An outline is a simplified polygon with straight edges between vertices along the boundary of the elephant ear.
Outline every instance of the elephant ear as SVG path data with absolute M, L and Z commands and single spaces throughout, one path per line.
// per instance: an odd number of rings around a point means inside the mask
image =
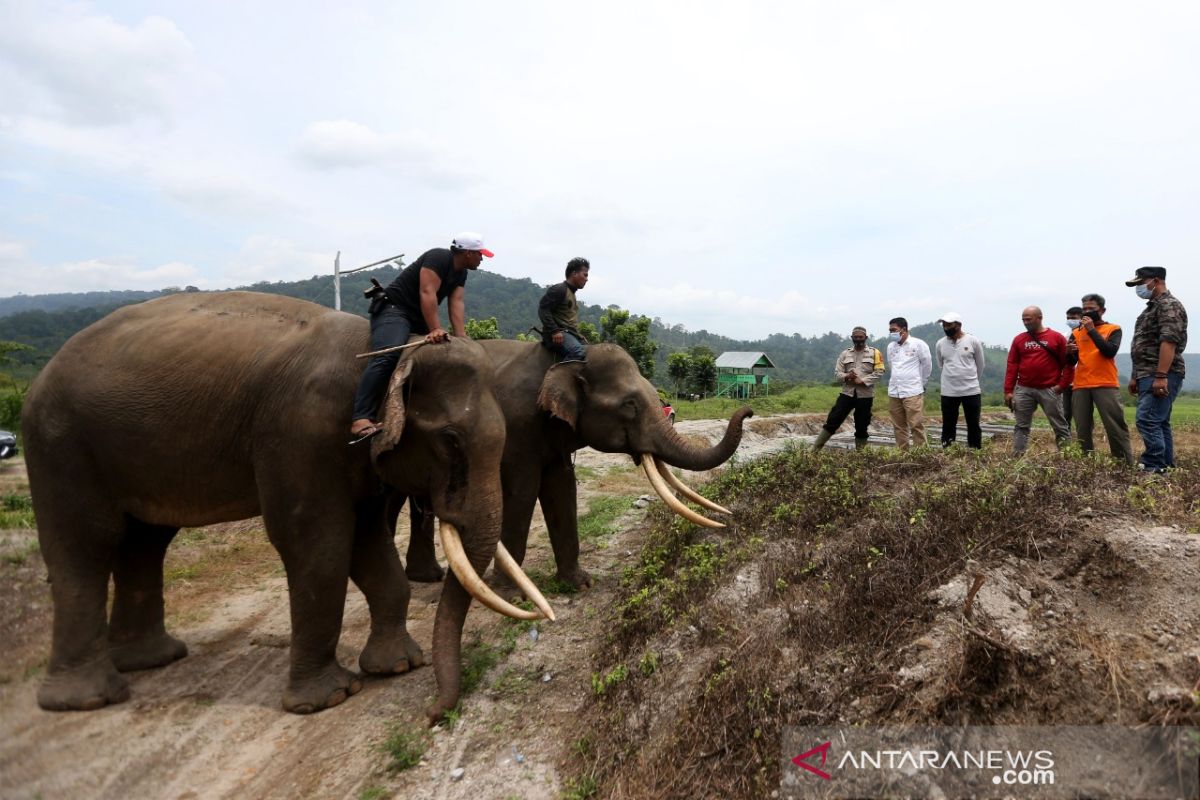
M 566 422 L 572 429 L 576 427 L 581 400 L 586 381 L 582 374 L 584 365 L 582 362 L 568 362 L 554 365 L 548 370 L 543 380 L 537 400 L 539 408 Z
M 413 360 L 410 354 L 405 354 L 393 372 L 386 395 L 382 403 L 382 414 L 379 420 L 384 429 L 371 440 L 371 454 L 374 463 L 381 455 L 392 450 L 399 444 L 405 423 L 406 411 L 404 398 L 406 383 L 413 369 Z

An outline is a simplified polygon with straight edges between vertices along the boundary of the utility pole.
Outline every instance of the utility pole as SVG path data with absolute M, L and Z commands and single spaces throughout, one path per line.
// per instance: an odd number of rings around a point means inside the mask
M 341 309 L 340 273 L 340 250 L 335 257 L 334 268 L 334 277 L 335 299 L 334 309 L 340 311 Z
M 343 274 L 350 275 L 368 269 L 395 262 L 398 269 L 402 264 L 403 253 L 343 272 L 340 269 L 340 251 L 338 251 L 334 263 L 335 310 L 341 310 L 341 300 L 340 279 Z

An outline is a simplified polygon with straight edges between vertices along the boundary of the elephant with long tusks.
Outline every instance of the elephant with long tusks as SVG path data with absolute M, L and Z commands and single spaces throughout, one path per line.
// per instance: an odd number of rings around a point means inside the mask
M 748 406 L 733 413 L 722 439 L 710 448 L 697 448 L 684 441 L 662 414 L 656 389 L 640 374 L 633 359 L 620 347 L 610 344 L 589 346 L 586 361 L 555 364 L 553 356 L 539 344 L 505 340 L 486 340 L 480 343 L 496 368 L 495 396 L 503 411 L 507 430 L 502 464 L 503 502 L 502 543 L 517 563 L 523 562 L 534 505 L 540 501 L 556 561 L 558 579 L 579 589 L 592 583 L 590 575 L 580 567 L 575 476 L 572 454 L 585 445 L 604 452 L 629 454 L 641 467 L 653 488 L 672 510 L 697 524 L 717 528 L 725 525 L 688 507 L 675 493 L 709 511 L 727 515 L 731 512 L 685 486 L 667 467 L 672 466 L 693 471 L 711 470 L 729 460 L 741 441 L 743 421 L 753 414 Z M 410 576 L 438 576 L 438 567 L 433 560 L 431 519 L 415 517 L 407 567 Z
M 37 701 L 47 710 L 94 709 L 130 697 L 125 671 L 161 666 L 187 655 L 187 646 L 164 629 L 163 556 L 179 529 L 260 516 L 286 568 L 292 624 L 290 663 L 282 707 L 303 714 L 336 705 L 362 688 L 361 678 L 336 660 L 348 577 L 364 592 L 370 609 L 371 632 L 358 664 L 368 674 L 402 673 L 426 660 L 406 629 L 410 589 L 385 520 L 389 493 L 426 497 L 438 519 L 453 572 L 443 588 L 435 620 L 432 651 L 439 696 L 427 713 L 437 719 L 459 700 L 461 631 L 471 596 L 507 615 L 554 617 L 548 605 L 499 544 L 503 513 L 500 471 L 506 433 L 492 361 L 477 343 L 461 340 L 418 348 L 392 378 L 384 432 L 367 445 L 347 446 L 344 432 L 363 361 L 353 358 L 369 346 L 368 324 L 361 318 L 291 298 L 246 292 L 183 293 L 121 309 L 74 336 L 45 367 L 28 392 L 22 420 L 32 498 L 55 605 L 51 655 Z M 496 598 L 478 577 L 495 558 L 540 609 L 529 613 Z M 106 611 L 109 580 L 115 585 L 111 614 Z

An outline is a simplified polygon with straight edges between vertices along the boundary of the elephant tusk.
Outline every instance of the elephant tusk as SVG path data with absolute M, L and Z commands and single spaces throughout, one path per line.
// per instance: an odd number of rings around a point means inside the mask
M 541 613 L 534 611 L 527 611 L 513 605 L 496 595 L 494 591 L 484 583 L 468 560 L 458 532 L 453 525 L 442 521 L 440 528 L 440 537 L 443 549 L 451 568 L 466 591 L 482 604 L 494 611 L 516 619 L 533 620 L 541 618 Z
M 655 456 L 654 461 L 659 472 L 664 478 L 668 484 L 685 497 L 695 503 L 716 512 L 732 515 L 730 510 L 704 497 L 687 485 L 670 471 L 669 467 Z
M 498 543 L 496 553 L 495 560 L 498 567 L 517 584 L 518 588 L 532 601 L 546 619 L 552 621 L 556 619 L 552 608 L 540 591 L 507 550 L 502 543 Z
M 709 519 L 687 507 L 677 498 L 672 494 L 663 479 L 651 464 L 653 457 L 648 454 L 643 454 L 641 466 L 649 481 L 655 490 L 673 512 L 698 525 L 711 528 L 724 528 L 725 524 Z

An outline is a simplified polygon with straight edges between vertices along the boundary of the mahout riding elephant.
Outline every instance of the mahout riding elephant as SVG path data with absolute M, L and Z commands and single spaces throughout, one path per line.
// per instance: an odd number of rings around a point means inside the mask
M 92 709 L 129 698 L 128 681 L 119 672 L 161 666 L 187 655 L 187 646 L 164 629 L 162 565 L 166 549 L 179 529 L 260 516 L 287 572 L 292 628 L 289 674 L 282 707 L 303 714 L 336 705 L 361 688 L 361 677 L 339 665 L 335 652 L 341 629 L 348 577 L 364 592 L 371 612 L 371 633 L 358 661 L 363 672 L 398 674 L 424 663 L 424 655 L 405 628 L 410 591 L 385 519 L 386 505 L 406 493 L 424 497 L 438 518 L 453 571 L 444 586 L 434 622 L 433 659 L 439 692 L 429 716 L 437 718 L 458 703 L 461 630 L 472 594 L 500 612 L 531 616 L 494 596 L 478 577 L 498 553 L 501 517 L 500 459 L 506 431 L 494 388 L 494 367 L 477 343 L 466 340 L 420 346 L 397 369 L 385 403 L 384 431 L 367 444 L 347 445 L 345 430 L 363 361 L 353 357 L 370 347 L 366 320 L 296 299 L 248 292 L 178 294 L 121 309 L 74 336 L 45 367 L 29 391 L 22 420 L 32 498 L 54 603 L 52 651 L 37 702 L 49 710 Z M 109 576 L 115 584 L 111 616 L 105 619 Z M 513 579 L 532 587 L 517 567 Z
M 540 344 L 507 340 L 482 340 L 481 344 L 495 366 L 497 383 L 494 390 L 505 416 L 507 433 L 502 465 L 504 508 L 502 544 L 518 563 L 523 562 L 534 505 L 540 501 L 557 566 L 557 578 L 578 589 L 591 585 L 591 576 L 580 567 L 574 451 L 586 446 L 605 452 L 629 454 L 643 469 L 652 485 L 674 511 L 701 525 L 724 527 L 688 508 L 672 494 L 667 484 L 694 502 L 727 514 L 728 510 L 710 502 L 688 489 L 667 469 L 668 465 L 694 471 L 713 469 L 731 458 L 741 440 L 743 421 L 753 413 L 747 406 L 732 415 L 722 440 L 710 448 L 696 448 L 683 440 L 663 415 L 657 391 L 639 372 L 636 364 L 626 351 L 613 343 L 588 346 L 586 361 L 556 364 L 553 355 Z M 420 536 L 421 515 L 415 512 L 408 564 L 409 575 L 435 575 L 438 568 L 432 556 L 432 524 L 427 516 Z M 426 542 L 418 551 L 417 541 Z

